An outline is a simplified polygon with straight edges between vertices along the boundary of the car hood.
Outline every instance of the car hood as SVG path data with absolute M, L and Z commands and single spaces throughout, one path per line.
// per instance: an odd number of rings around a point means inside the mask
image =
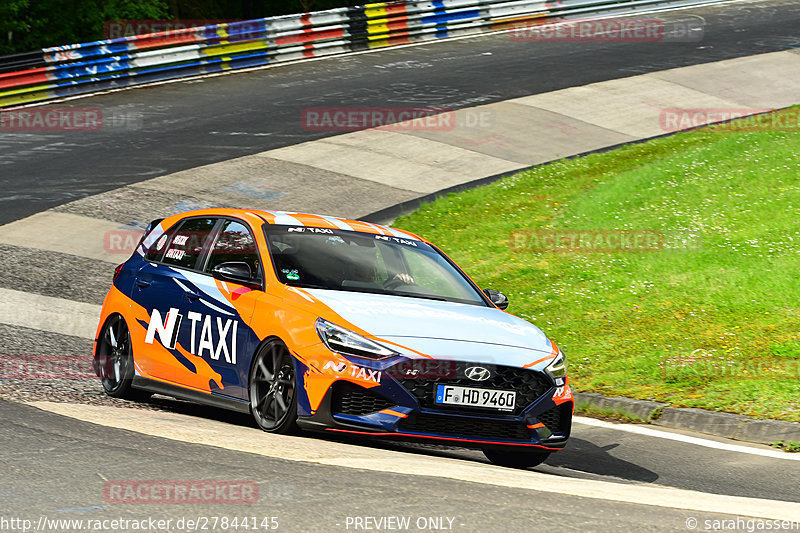
M 485 355 L 526 351 L 522 356 L 526 361 L 551 353 L 551 343 L 540 329 L 524 320 L 495 308 L 449 302 L 375 294 L 316 289 L 305 289 L 311 294 L 347 321 L 376 336 L 429 355 L 456 357 L 460 355 L 472 360 L 475 354 Z M 540 352 L 533 355 L 530 351 Z

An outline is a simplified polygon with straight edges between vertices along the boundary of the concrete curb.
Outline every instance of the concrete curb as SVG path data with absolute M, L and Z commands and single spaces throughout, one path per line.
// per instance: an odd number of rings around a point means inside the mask
M 400 216 L 406 215 L 415 211 L 425 204 L 430 203 L 451 193 L 456 193 L 488 185 L 507 177 L 512 176 L 520 172 L 551 163 L 547 162 L 540 165 L 534 165 L 497 174 L 474 180 L 443 189 L 402 202 L 379 210 L 364 216 L 359 217 L 360 220 L 376 224 L 380 224 L 391 225 L 394 220 Z
M 664 403 L 620 397 L 605 397 L 597 393 L 574 393 L 577 408 L 612 414 L 617 414 L 658 426 L 695 431 L 736 440 L 764 444 L 770 444 L 780 441 L 791 441 L 800 442 L 800 423 L 766 419 L 759 419 L 741 415 L 722 412 L 717 412 L 694 408 L 673 408 Z
M 598 393 L 575 393 L 576 406 L 576 410 L 600 411 L 602 413 L 615 414 L 620 415 L 643 422 L 649 423 L 660 416 L 661 412 L 668 404 L 650 401 L 638 400 L 622 397 L 605 397 Z
M 608 152 L 622 147 L 644 143 L 656 139 L 666 137 L 689 130 L 684 130 L 679 132 L 673 132 L 646 138 L 637 139 L 602 147 L 571 155 L 484 177 L 442 189 L 392 205 L 358 218 L 360 220 L 376 224 L 391 225 L 396 218 L 412 213 L 425 204 L 433 202 L 452 193 L 457 193 L 489 185 L 522 172 L 545 166 L 562 161 L 581 158 L 594 154 Z M 704 125 L 693 129 L 708 126 Z

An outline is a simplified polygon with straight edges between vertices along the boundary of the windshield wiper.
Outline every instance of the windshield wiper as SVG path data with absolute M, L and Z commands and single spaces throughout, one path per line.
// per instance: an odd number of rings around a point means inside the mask
M 447 301 L 452 301 L 444 297 L 429 295 L 414 293 L 393 292 L 383 292 L 380 294 L 384 294 L 396 296 L 427 299 L 431 300 L 449 302 Z
M 391 291 L 391 292 L 378 289 L 371 290 L 367 288 L 345 287 L 340 286 L 336 287 L 331 287 L 312 284 L 294 284 L 290 286 L 299 287 L 338 291 L 381 295 L 396 296 L 408 298 L 417 298 L 437 301 L 468 304 L 475 305 L 482 305 L 479 303 L 466 300 L 449 299 L 445 297 L 430 295 L 415 293 Z

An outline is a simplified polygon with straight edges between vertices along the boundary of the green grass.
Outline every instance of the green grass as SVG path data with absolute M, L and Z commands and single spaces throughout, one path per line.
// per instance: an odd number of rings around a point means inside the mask
M 695 407 L 795 421 L 800 420 L 800 132 L 764 132 L 734 133 L 711 127 L 543 166 L 509 177 L 489 186 L 447 196 L 395 221 L 394 225 L 425 236 L 452 256 L 481 286 L 498 289 L 509 295 L 511 312 L 538 325 L 568 353 L 573 388 L 584 391 L 662 401 L 677 407 Z M 557 253 L 511 248 L 512 231 L 546 229 L 599 230 L 653 230 L 663 234 L 663 249 L 654 253 Z
M 770 445 L 777 448 L 782 449 L 788 452 L 796 453 L 800 452 L 800 442 L 792 441 L 786 441 L 780 440 Z
M 577 401 L 575 405 L 575 414 L 582 415 L 587 415 L 593 417 L 621 421 L 631 423 L 637 423 L 644 424 L 649 422 L 640 417 L 621 409 L 601 408 L 595 407 L 586 402 Z

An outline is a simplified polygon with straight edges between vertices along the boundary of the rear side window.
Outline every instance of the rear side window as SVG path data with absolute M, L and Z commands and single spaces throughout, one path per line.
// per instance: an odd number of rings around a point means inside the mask
M 209 240 L 217 220 L 213 218 L 193 218 L 183 222 L 178 230 L 169 235 L 162 261 L 163 263 L 185 268 L 193 269 Z
M 145 260 L 153 262 L 160 261 L 163 255 L 166 242 L 168 238 L 167 234 L 163 234 L 158 240 L 153 243 L 147 251 L 145 255 Z
M 147 261 L 154 262 L 160 261 L 165 251 L 165 246 L 169 237 L 169 232 L 166 232 L 153 242 L 150 245 L 145 254 L 145 258 Z M 147 237 L 146 233 L 143 239 Z

